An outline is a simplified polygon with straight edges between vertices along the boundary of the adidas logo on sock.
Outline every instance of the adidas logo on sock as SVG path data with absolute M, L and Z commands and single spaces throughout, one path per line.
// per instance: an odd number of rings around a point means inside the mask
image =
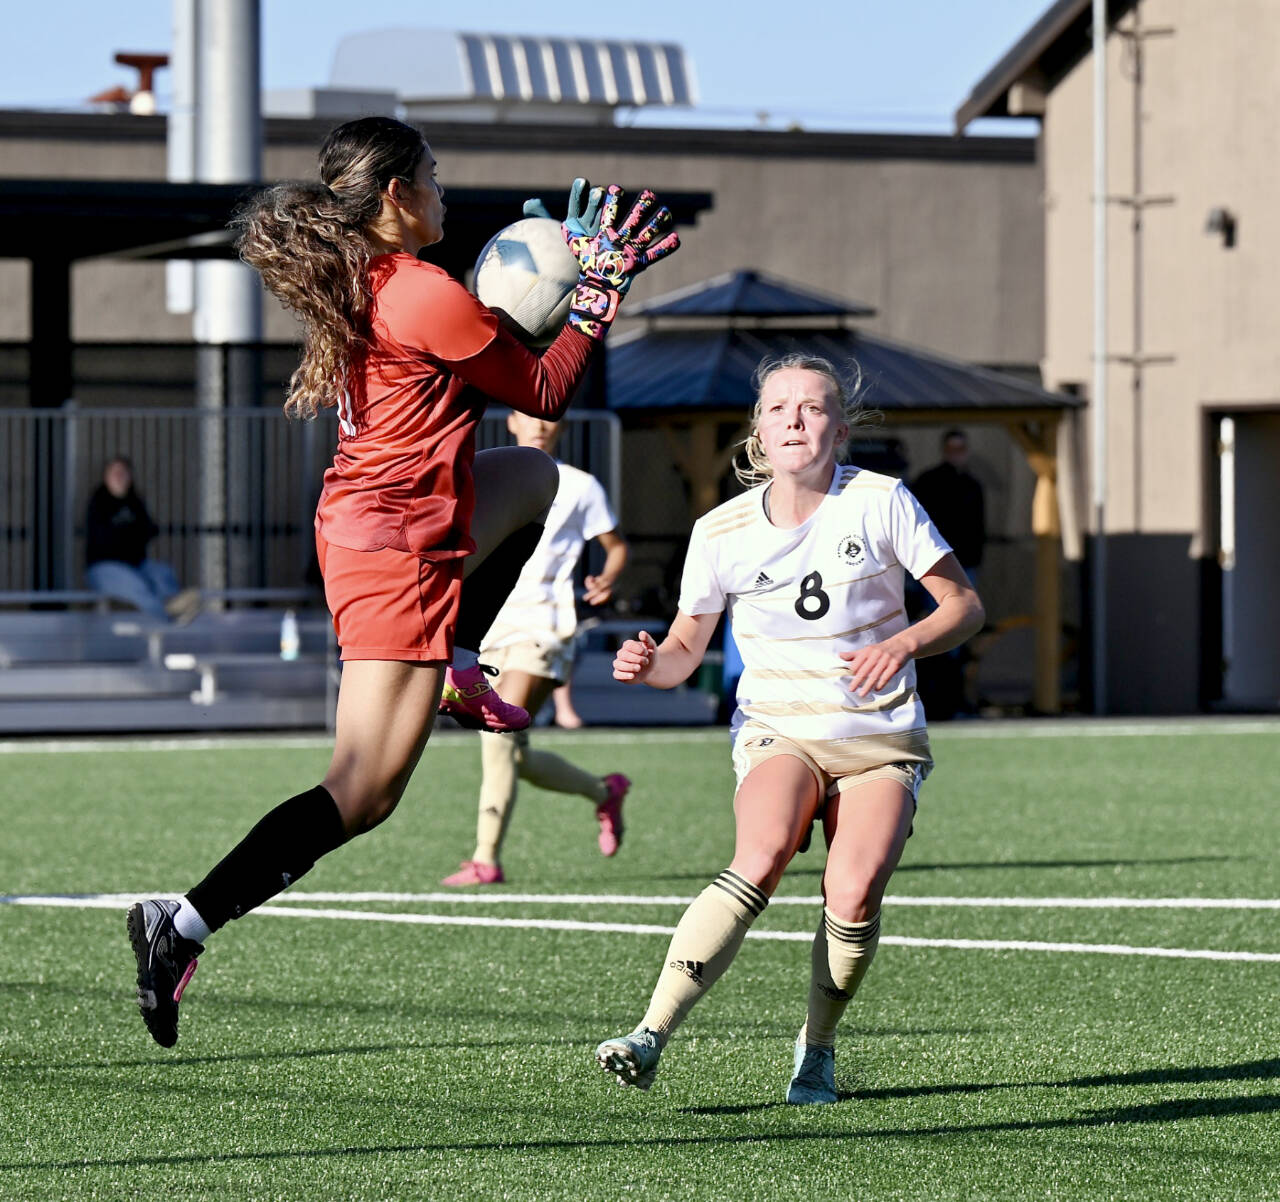
M 682 972 L 699 985 L 703 984 L 702 976 L 705 966 L 705 962 L 690 960 L 672 960 L 668 966 Z
M 753 587 L 760 588 L 770 586 L 774 583 L 768 575 L 762 571 L 755 579 Z

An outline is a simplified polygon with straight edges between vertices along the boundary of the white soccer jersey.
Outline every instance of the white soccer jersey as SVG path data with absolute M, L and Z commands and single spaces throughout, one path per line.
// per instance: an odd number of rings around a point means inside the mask
M 483 648 L 498 648 L 549 636 L 562 641 L 572 637 L 576 628 L 573 574 L 585 542 L 615 529 L 618 523 L 601 484 L 589 473 L 559 462 L 559 486 L 540 540 L 521 573 L 514 588 L 483 641 Z
M 691 615 L 728 611 L 744 665 L 732 727 L 734 736 L 744 721 L 753 718 L 792 738 L 822 740 L 923 730 L 926 720 L 917 692 L 913 660 L 883 690 L 860 699 L 848 690 L 849 667 L 838 653 L 889 638 L 909 625 L 904 606 L 904 569 L 919 579 L 951 550 L 908 489 L 895 478 L 839 464 L 824 499 L 807 521 L 793 529 L 778 529 L 764 514 L 764 484 L 712 510 L 694 524 L 683 576 L 679 609 Z

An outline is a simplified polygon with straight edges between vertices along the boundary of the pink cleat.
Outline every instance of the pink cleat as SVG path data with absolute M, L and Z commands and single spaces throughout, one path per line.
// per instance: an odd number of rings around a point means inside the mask
M 441 884 L 452 887 L 499 884 L 504 882 L 504 875 L 501 866 L 497 864 L 487 864 L 477 861 L 463 861 L 460 870 L 442 880 Z
M 530 717 L 525 709 L 505 702 L 491 687 L 485 678 L 486 674 L 495 675 L 497 670 L 478 664 L 470 668 L 459 670 L 450 667 L 446 671 L 439 712 L 448 716 L 465 728 L 501 733 L 508 733 L 526 729 L 530 723 Z
M 598 838 L 598 843 L 601 854 L 607 857 L 615 856 L 620 847 L 624 831 L 621 813 L 623 802 L 631 786 L 631 781 L 625 775 L 614 773 L 603 778 L 608 790 L 607 799 L 596 807 L 596 814 L 600 828 Z

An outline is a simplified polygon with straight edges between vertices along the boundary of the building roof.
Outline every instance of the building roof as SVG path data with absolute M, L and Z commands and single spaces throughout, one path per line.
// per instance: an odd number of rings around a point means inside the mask
M 945 410 L 975 413 L 980 410 L 1005 412 L 1075 408 L 1083 403 L 1079 398 L 1047 391 L 1017 377 L 985 369 L 929 351 L 847 329 L 702 329 L 636 331 L 610 341 L 606 361 L 608 408 L 623 411 L 736 410 L 745 415 L 754 397 L 753 374 L 760 361 L 770 355 L 794 352 L 826 358 L 839 365 L 857 363 L 868 406 L 887 411 Z
M 1010 113 L 1008 103 L 1009 89 L 1031 75 L 1050 87 L 1091 51 L 1092 0 L 1056 0 L 973 88 L 955 114 L 956 131 L 961 133 L 970 122 L 980 117 L 1023 115 Z M 1107 0 L 1109 26 L 1132 7 L 1136 0 Z
M 523 153 L 569 151 L 576 155 L 655 154 L 696 157 L 737 156 L 754 160 L 800 158 L 812 159 L 938 161 L 1033 165 L 1036 152 L 1034 138 L 997 136 L 957 138 L 949 135 L 641 126 L 596 127 L 570 124 L 449 121 L 433 119 L 413 122 L 423 128 L 438 158 L 442 149 L 491 152 L 516 151 Z M 0 109 L 0 138 L 7 142 L 33 142 L 86 141 L 164 144 L 167 126 L 166 117 L 129 114 Z M 316 149 L 338 122 L 338 118 L 267 117 L 263 123 L 263 146 Z
M 871 317 L 877 312 L 874 308 L 857 301 L 848 301 L 794 285 L 755 270 L 744 269 L 725 273 L 628 308 L 626 316 L 667 317 L 732 317 L 736 316 L 793 318 L 822 316 L 835 317 Z
M 753 376 L 759 362 L 772 355 L 795 353 L 824 358 L 838 365 L 857 366 L 869 407 L 923 416 L 943 411 L 985 416 L 1073 408 L 1084 403 L 1078 398 L 1045 390 L 1020 378 L 830 323 L 832 315 L 874 312 L 868 308 L 817 294 L 786 281 L 745 269 L 730 272 L 655 299 L 633 311 L 645 316 L 719 318 L 663 328 L 655 324 L 610 338 L 605 362 L 607 405 L 613 410 L 657 412 L 735 410 L 745 415 L 754 398 Z M 774 321 L 745 326 L 733 318 L 744 314 Z
M 0 179 L 0 258 L 40 258 L 48 256 L 62 260 L 109 256 L 143 259 L 194 258 L 231 258 L 234 254 L 226 225 L 238 204 L 266 184 L 174 183 L 160 180 L 20 179 Z M 427 253 L 429 259 L 459 277 L 473 265 L 477 254 L 494 231 L 516 219 L 531 188 L 450 187 L 449 237 Z M 698 214 L 712 207 L 712 196 L 705 192 L 664 190 L 663 199 L 681 226 L 692 226 Z

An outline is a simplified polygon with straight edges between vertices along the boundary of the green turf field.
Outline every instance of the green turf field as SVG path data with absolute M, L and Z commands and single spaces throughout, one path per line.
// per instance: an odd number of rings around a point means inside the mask
M 631 1028 L 642 1012 L 667 942 L 660 929 L 729 861 L 731 776 L 723 733 L 588 732 L 539 736 L 597 772 L 624 771 L 636 779 L 622 853 L 601 860 L 587 803 L 525 789 L 504 856 L 509 883 L 474 900 L 348 895 L 429 894 L 471 849 L 479 752 L 469 736 L 439 737 L 390 823 L 325 860 L 271 909 L 233 924 L 213 939 L 182 1005 L 182 1040 L 168 1053 L 151 1043 L 137 1015 L 122 903 L 82 895 L 183 891 L 271 805 L 317 781 L 328 759 L 322 742 L 0 749 L 0 1099 L 0 1198 L 523 1199 L 1280 1198 L 1280 723 L 1248 722 L 1076 728 L 964 724 L 935 732 L 936 761 L 902 867 L 891 883 L 878 959 L 846 1017 L 836 1063 L 839 1105 L 793 1109 L 781 1101 L 804 1005 L 815 904 L 772 904 L 731 969 L 668 1047 L 652 1092 L 617 1089 L 592 1063 L 595 1042 Z M 822 857 L 815 849 L 792 864 L 777 898 L 816 898 Z M 1121 899 L 1170 899 L 1179 903 L 1135 908 Z M 473 919 L 468 926 L 419 921 L 423 916 Z

